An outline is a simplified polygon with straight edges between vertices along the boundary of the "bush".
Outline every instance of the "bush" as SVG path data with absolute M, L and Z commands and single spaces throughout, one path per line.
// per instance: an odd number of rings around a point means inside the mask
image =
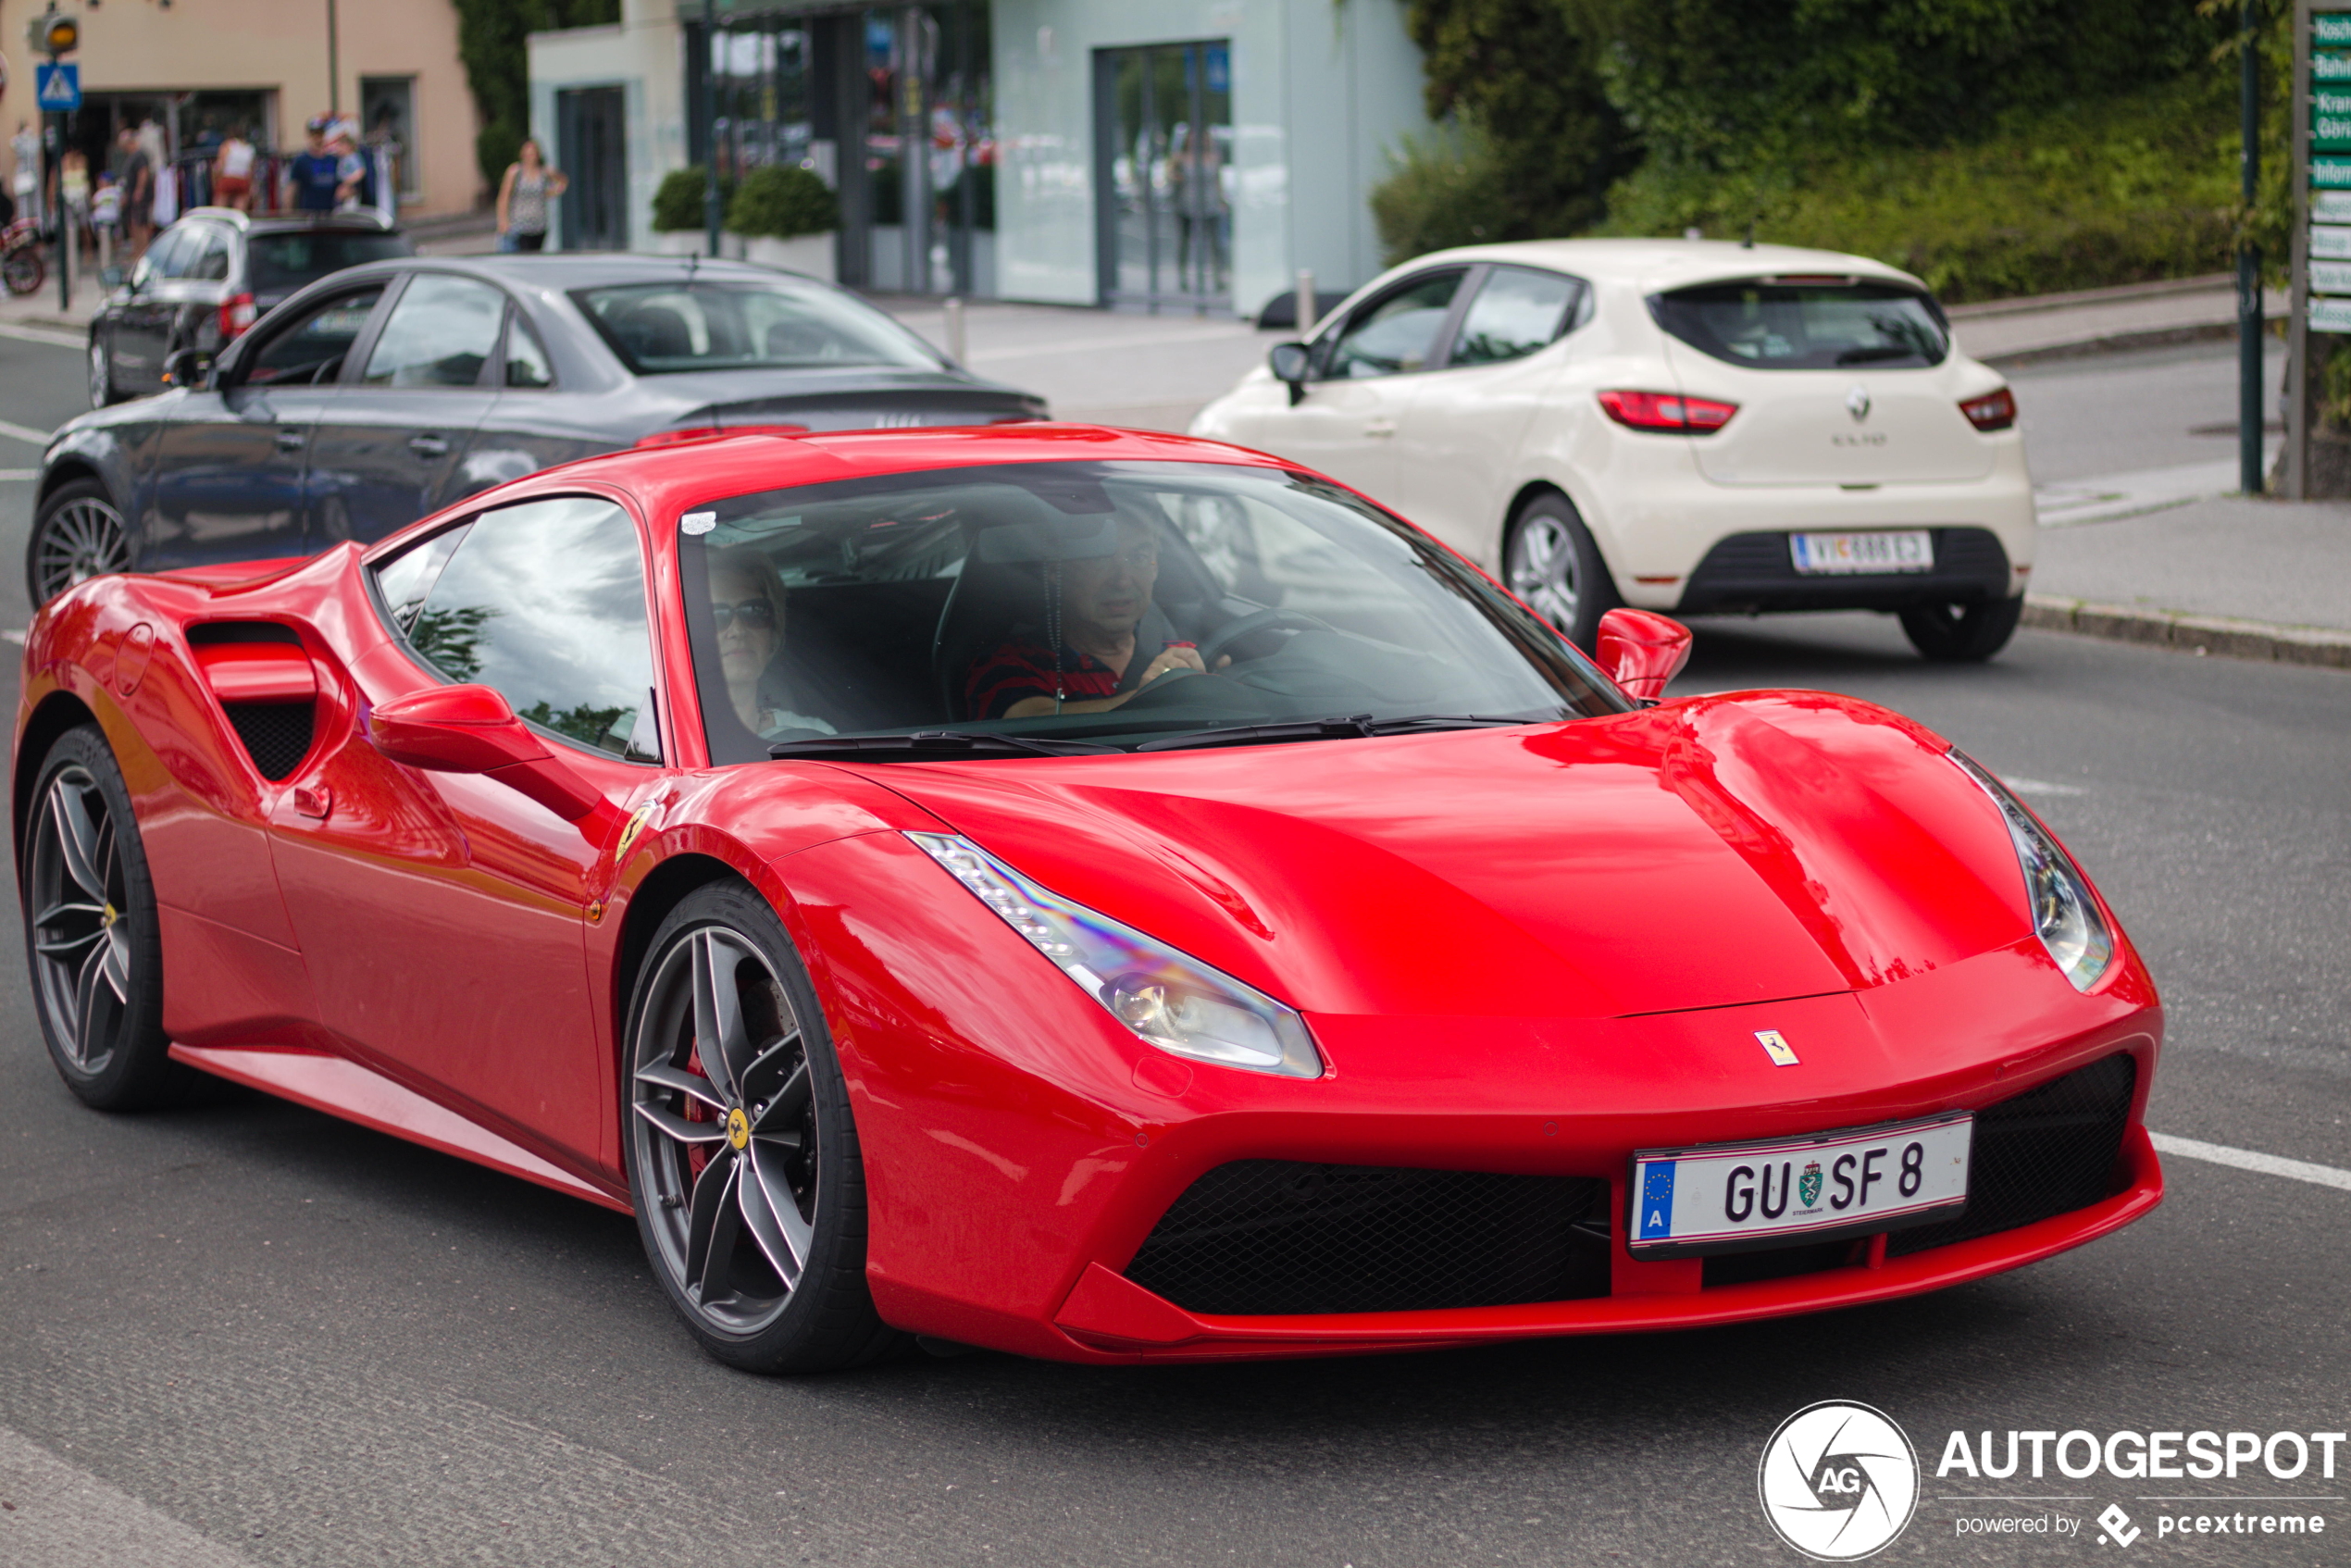
M 1382 246 L 1384 265 L 1393 266 L 1427 252 L 1461 245 L 1496 242 L 1510 237 L 1503 230 L 1511 212 L 1503 191 L 1502 173 L 1488 140 L 1474 128 L 1440 127 L 1422 136 L 1406 136 L 1399 151 L 1390 156 L 1391 174 L 1373 189 L 1370 203 Z
M 1935 149 L 1906 148 L 1791 162 L 1768 170 L 1725 172 L 1655 158 L 1614 188 L 1605 233 L 1672 235 L 1695 226 L 1715 238 L 1739 238 L 1752 224 L 1759 241 L 1830 248 L 1872 256 L 1917 274 L 1949 303 L 2059 292 L 2224 271 L 2232 266 L 2237 202 L 2234 138 L 2222 142 L 2211 131 L 2234 117 L 2233 90 L 2209 77 L 2185 79 L 2121 98 L 2010 119 L 1997 133 L 1973 145 Z
M 521 142 L 526 138 L 521 127 L 504 120 L 494 120 L 483 126 L 475 140 L 478 165 L 493 198 L 503 180 L 506 169 L 516 161 Z
M 744 236 L 785 239 L 830 231 L 839 227 L 839 207 L 834 193 L 814 171 L 797 167 L 769 166 L 754 169 L 742 180 L 725 207 L 727 230 Z
M 702 231 L 706 228 L 705 203 L 707 169 L 701 166 L 689 166 L 667 173 L 656 188 L 652 204 L 652 225 L 655 232 Z M 720 191 L 723 211 L 731 193 L 729 187 L 722 180 Z

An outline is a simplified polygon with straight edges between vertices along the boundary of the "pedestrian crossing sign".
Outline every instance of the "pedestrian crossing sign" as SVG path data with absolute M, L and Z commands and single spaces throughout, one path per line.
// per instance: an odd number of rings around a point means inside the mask
M 38 108 L 44 112 L 72 112 L 81 107 L 82 95 L 79 81 L 79 65 L 75 63 L 47 62 L 36 66 L 36 101 Z

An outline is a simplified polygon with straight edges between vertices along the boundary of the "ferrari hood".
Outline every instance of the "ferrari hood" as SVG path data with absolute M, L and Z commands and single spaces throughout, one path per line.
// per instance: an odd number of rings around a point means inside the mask
M 2029 938 L 2021 878 L 1992 803 L 1941 755 L 1945 743 L 1896 715 L 1830 694 L 1777 693 L 1684 701 L 1635 714 L 1540 727 L 1114 757 L 859 767 L 1042 884 L 1163 940 L 1312 1013 L 1563 1017 L 1623 1016 L 1861 990 Z

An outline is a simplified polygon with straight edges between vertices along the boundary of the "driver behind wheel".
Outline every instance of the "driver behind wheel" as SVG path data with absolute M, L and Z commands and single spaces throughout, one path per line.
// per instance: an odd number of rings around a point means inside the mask
M 833 726 L 820 718 L 798 713 L 772 700 L 782 678 L 778 660 L 785 642 L 785 589 L 772 563 L 756 550 L 738 549 L 714 554 L 708 573 L 712 614 L 726 685 L 736 717 L 754 734 L 766 740 L 792 732 L 837 733 Z
M 973 719 L 1017 718 L 1041 715 L 1103 712 L 1120 707 L 1151 682 L 1176 668 L 1206 673 L 1195 643 L 1163 635 L 1173 630 L 1151 601 L 1159 568 L 1157 537 L 1149 524 L 1122 516 L 1111 553 L 1043 562 L 1044 626 L 1018 628 L 1006 641 L 974 662 L 964 686 L 964 711 Z

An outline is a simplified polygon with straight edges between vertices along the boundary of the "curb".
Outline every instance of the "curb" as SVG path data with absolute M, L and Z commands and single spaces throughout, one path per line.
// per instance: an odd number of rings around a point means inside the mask
M 2055 596 L 2029 594 L 2020 624 L 2025 627 L 2249 660 L 2351 669 L 2351 632 L 2324 628 L 2278 626 L 2261 622 L 2108 604 Z

